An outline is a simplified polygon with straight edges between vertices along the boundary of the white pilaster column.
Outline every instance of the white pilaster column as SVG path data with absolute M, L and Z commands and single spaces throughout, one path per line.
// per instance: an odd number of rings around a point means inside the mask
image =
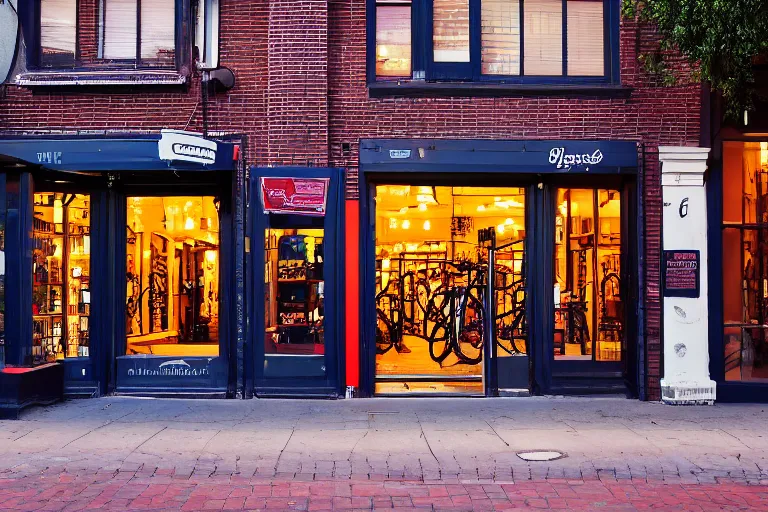
M 667 278 L 662 291 L 664 318 L 664 373 L 661 382 L 662 401 L 671 404 L 713 404 L 716 398 L 716 384 L 709 376 L 708 300 L 707 205 L 704 177 L 709 148 L 678 147 L 659 147 L 663 195 L 663 241 L 662 276 Z M 693 285 L 696 266 L 699 274 L 698 297 L 682 297 L 674 295 L 696 294 Z M 700 255 L 695 262 L 695 250 Z

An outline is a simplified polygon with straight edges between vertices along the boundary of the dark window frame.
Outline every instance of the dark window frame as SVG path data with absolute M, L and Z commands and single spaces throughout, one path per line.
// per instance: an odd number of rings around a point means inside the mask
M 469 0 L 470 14 L 470 63 L 453 63 L 435 62 L 432 47 L 433 23 L 433 0 L 413 0 L 411 3 L 412 77 L 377 77 L 376 72 L 376 0 L 366 0 L 367 14 L 367 61 L 366 72 L 368 84 L 396 84 L 413 81 L 413 72 L 423 71 L 426 82 L 468 82 L 485 85 L 560 86 L 620 86 L 619 40 L 620 36 L 620 9 L 619 0 L 604 0 L 604 72 L 603 76 L 567 76 L 567 0 L 563 0 L 563 43 L 562 76 L 524 75 L 524 48 L 525 40 L 524 7 L 525 0 L 520 0 L 521 17 L 520 66 L 520 75 L 490 75 L 481 73 L 481 0 Z
M 83 72 L 108 71 L 121 72 L 144 71 L 180 71 L 191 62 L 191 42 L 192 34 L 188 32 L 193 25 L 191 4 L 191 0 L 175 0 L 175 50 L 173 66 L 163 65 L 142 64 L 140 53 L 140 16 L 141 0 L 137 0 L 137 59 L 97 59 L 93 62 L 83 63 L 80 57 L 80 42 L 82 18 L 80 11 L 80 0 L 76 0 L 76 44 L 74 65 L 66 67 L 45 66 L 42 61 L 41 28 L 41 0 L 33 0 L 19 3 L 19 17 L 23 27 L 24 38 L 27 45 L 27 68 L 31 71 Z M 101 35 L 102 3 L 110 0 L 100 0 L 96 5 L 96 10 L 93 14 L 98 47 L 102 44 Z

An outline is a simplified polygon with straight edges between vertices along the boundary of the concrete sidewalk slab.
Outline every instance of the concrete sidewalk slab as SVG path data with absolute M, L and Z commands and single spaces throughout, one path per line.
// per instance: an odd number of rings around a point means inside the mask
M 723 476 L 745 482 L 768 478 L 768 437 L 764 432 L 768 417 L 763 405 L 722 405 L 694 408 L 674 407 L 614 398 L 564 398 L 542 397 L 490 399 L 364 399 L 329 401 L 287 400 L 192 400 L 107 397 L 65 403 L 26 411 L 19 421 L 0 421 L 0 475 L 19 477 L 39 474 L 54 466 L 94 472 L 139 469 L 146 472 L 177 472 L 200 477 L 214 475 L 314 479 L 333 478 L 444 480 L 465 481 L 586 477 L 609 474 L 616 478 L 650 478 L 712 481 Z M 552 450 L 564 452 L 567 457 L 551 462 L 525 462 L 515 454 L 524 450 Z

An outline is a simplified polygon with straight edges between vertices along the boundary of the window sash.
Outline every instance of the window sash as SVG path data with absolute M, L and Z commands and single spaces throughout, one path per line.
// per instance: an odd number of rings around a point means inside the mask
M 412 5 L 410 1 L 402 1 L 398 2 L 376 2 L 375 55 L 377 76 L 396 78 L 408 78 L 412 76 L 413 65 L 412 61 L 413 47 L 412 43 L 413 25 Z
M 470 62 L 436 62 L 433 42 L 435 17 L 434 6 L 450 0 L 413 0 L 412 36 L 413 44 L 412 69 L 415 77 L 423 76 L 428 80 L 457 80 L 461 81 L 545 84 L 578 83 L 595 85 L 616 82 L 619 77 L 618 59 L 619 13 L 619 0 L 543 0 L 548 3 L 562 5 L 559 36 L 557 30 L 553 30 L 549 37 L 557 48 L 555 52 L 545 52 L 550 66 L 535 65 L 526 67 L 526 52 L 530 56 L 536 46 L 526 49 L 526 42 L 530 42 L 525 21 L 525 6 L 532 4 L 537 0 L 469 0 Z M 492 4 L 506 5 L 513 3 L 520 5 L 519 30 L 514 24 L 515 18 L 510 15 L 509 28 L 489 26 L 488 11 L 483 21 L 483 1 Z M 369 36 L 368 75 L 371 81 L 395 79 L 391 76 L 376 74 L 375 35 Z M 368 0 L 369 10 L 368 25 L 369 31 L 376 31 L 375 12 L 376 0 Z M 574 30 L 576 19 L 585 17 L 591 21 L 588 29 Z M 570 16 L 572 34 L 568 34 L 569 4 L 574 12 Z M 500 33 L 508 39 L 490 43 Z M 602 14 L 601 22 L 596 21 L 595 11 Z M 599 36 L 587 38 L 585 32 L 592 36 L 597 32 Z M 580 62 L 585 55 L 586 61 Z M 519 43 L 519 55 L 516 47 Z M 599 30 L 594 29 L 599 23 Z M 571 47 L 569 41 L 576 46 Z

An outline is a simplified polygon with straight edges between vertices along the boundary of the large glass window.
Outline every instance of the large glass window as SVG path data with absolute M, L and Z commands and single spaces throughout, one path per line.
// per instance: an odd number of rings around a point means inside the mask
M 90 195 L 59 193 L 36 193 L 34 198 L 33 241 L 33 292 L 32 303 L 33 325 L 33 359 L 36 364 L 71 357 L 89 357 L 89 321 L 91 300 L 90 283 Z
M 615 0 L 482 0 L 475 2 L 464 0 L 414 0 L 394 3 L 386 0 L 376 0 L 376 76 L 383 79 L 409 76 L 411 58 L 427 68 L 415 71 L 425 71 L 427 79 L 453 79 L 466 81 L 471 79 L 502 80 L 507 77 L 531 77 L 531 82 L 536 82 L 535 77 L 562 77 L 563 81 L 608 79 L 610 75 L 605 56 L 614 57 L 617 47 L 606 53 L 606 43 L 616 47 L 617 41 L 610 37 L 609 24 L 617 22 L 616 9 Z M 431 13 L 431 41 L 424 40 L 424 26 L 430 18 L 422 16 L 424 12 Z M 614 16 L 607 24 L 606 15 Z M 479 19 L 479 24 L 471 23 L 472 19 Z
M 100 5 L 99 35 L 100 39 L 100 57 L 107 60 L 134 60 L 148 65 L 171 66 L 175 65 L 175 0 L 154 0 L 150 1 L 128 0 L 101 0 Z
M 197 196 L 189 197 L 173 196 L 169 197 L 129 197 L 127 215 L 126 277 L 127 283 L 126 312 L 127 354 L 149 354 L 167 356 L 215 356 L 219 354 L 219 284 L 220 274 L 218 200 L 211 196 Z
M 264 271 L 265 291 L 265 354 L 298 355 L 325 354 L 324 336 L 325 298 L 324 263 L 324 232 L 323 228 L 287 229 L 268 228 L 265 234 L 265 267 Z
M 621 361 L 624 339 L 624 304 L 621 289 L 621 204 L 619 191 L 599 189 L 559 189 L 557 199 L 557 210 L 555 218 L 555 260 L 554 293 L 555 309 L 554 356 L 560 360 Z
M 52 67 L 65 67 L 74 65 L 76 54 L 77 0 L 40 0 L 40 23 L 41 65 Z
M 724 146 L 723 165 L 723 296 L 725 379 L 731 381 L 768 381 L 768 142 L 756 143 L 726 142 Z

